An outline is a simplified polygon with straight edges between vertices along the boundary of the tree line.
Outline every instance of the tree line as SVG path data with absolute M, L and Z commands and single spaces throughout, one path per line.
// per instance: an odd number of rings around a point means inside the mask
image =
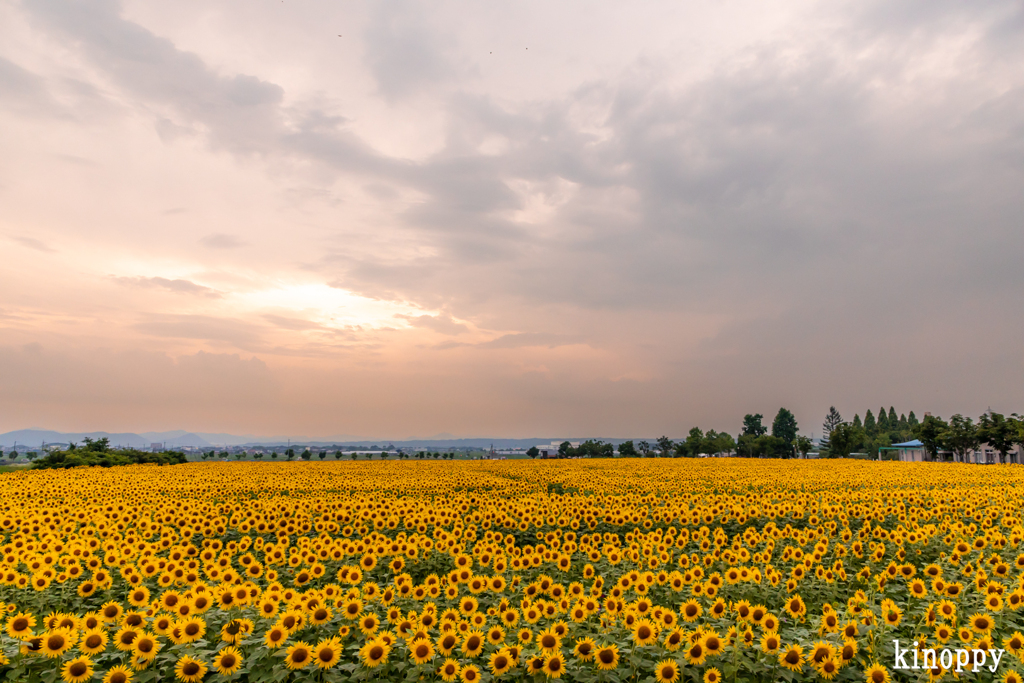
M 845 421 L 835 407 L 831 407 L 823 425 L 822 454 L 832 457 L 847 457 L 853 453 L 863 453 L 875 459 L 887 448 L 916 439 L 920 441 L 933 460 L 947 459 L 956 462 L 966 462 L 969 454 L 979 449 L 982 444 L 988 444 L 998 455 L 1000 463 L 1017 462 L 1016 446 L 1024 444 L 1024 418 L 1015 413 L 1008 416 L 989 410 L 975 422 L 971 417 L 955 414 L 947 421 L 937 416 L 927 415 L 919 421 L 913 411 L 898 416 L 892 406 L 887 410 L 880 408 L 877 418 L 869 408 L 863 421 L 857 413 L 852 421 Z
M 765 457 L 786 458 L 793 457 L 798 453 L 806 455 L 812 448 L 811 439 L 798 435 L 798 423 L 792 411 L 781 407 L 771 425 L 771 432 L 763 423 L 763 414 L 748 414 L 744 416 L 742 429 L 735 438 L 727 432 L 705 431 L 698 427 L 692 427 L 686 438 L 675 441 L 664 435 L 652 442 L 628 440 L 619 444 L 617 451 L 618 457 L 686 457 L 691 458 L 712 455 L 736 453 L 742 457 Z M 616 450 L 613 444 L 597 440 L 587 440 L 574 447 L 569 441 L 561 442 L 558 451 L 558 457 L 615 457 Z M 532 458 L 539 457 L 540 451 L 536 447 L 532 447 L 525 453 Z

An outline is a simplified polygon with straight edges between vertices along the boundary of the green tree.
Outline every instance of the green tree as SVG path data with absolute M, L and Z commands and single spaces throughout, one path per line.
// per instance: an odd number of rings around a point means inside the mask
M 908 424 L 911 429 L 916 425 L 920 424 L 918 419 L 915 414 L 914 411 L 910 411 L 907 418 Z
M 651 447 L 649 443 L 645 440 L 641 440 L 637 446 L 641 454 L 641 457 L 648 457 L 651 451 Z
M 797 437 L 798 427 L 796 419 L 793 413 L 789 410 L 785 408 L 780 408 L 773 421 L 772 428 L 772 435 L 782 439 L 788 444 L 792 444 Z
M 325 450 L 321 450 L 318 454 L 319 459 L 322 461 L 327 457 L 327 451 Z
M 835 407 L 831 406 L 822 427 L 822 437 L 820 445 L 822 449 L 827 449 L 831 450 L 831 433 L 840 425 L 845 423 L 842 417 Z
M 359 453 L 355 451 L 354 451 L 350 453 L 350 459 L 354 461 L 358 459 L 359 455 Z
M 278 457 L 278 452 L 277 454 L 276 450 L 273 450 L 271 454 L 271 458 L 276 460 Z
M 714 440 L 714 445 L 713 449 L 716 454 L 723 453 L 731 453 L 736 450 L 737 443 L 732 436 L 726 432 L 722 432 L 717 434 Z
M 674 441 L 663 435 L 657 439 L 657 449 L 660 453 L 660 457 L 669 457 L 674 447 Z
M 264 457 L 264 453 L 260 451 L 258 451 L 253 454 L 254 459 L 261 459 Z
M 811 439 L 802 435 L 795 438 L 794 445 L 797 451 L 798 451 L 804 459 L 811 450 L 813 446 Z
M 293 460 L 295 456 L 295 452 L 293 448 L 288 448 L 285 453 L 286 456 L 289 461 Z
M 627 440 L 618 446 L 619 456 L 621 457 L 637 457 L 637 451 L 632 440 Z
M 874 415 L 870 409 L 868 409 L 864 419 L 864 428 L 866 433 L 870 436 L 874 436 L 877 431 L 877 424 Z
M 855 427 L 852 423 L 843 422 L 835 427 L 830 434 L 830 445 L 829 449 L 831 457 L 846 458 L 862 443 L 865 435 L 862 427 Z
M 859 414 L 854 413 L 856 414 L 852 423 L 855 427 L 858 427 L 863 428 L 863 424 L 862 423 Z
M 899 428 L 899 419 L 895 411 L 893 406 L 890 406 L 887 419 L 888 425 L 890 431 L 897 431 Z
M 890 428 L 888 417 L 884 407 L 881 407 L 878 414 L 877 423 L 878 430 L 884 432 L 888 432 Z
M 702 453 L 706 452 L 707 443 L 705 439 L 705 435 L 699 427 L 694 427 L 689 430 L 687 438 L 681 448 L 685 450 L 685 454 L 689 457 L 697 457 Z
M 944 436 L 949 426 L 946 422 L 935 416 L 926 415 L 923 422 L 916 426 L 912 434 L 924 444 L 925 449 L 931 456 L 933 461 L 937 460 L 938 451 L 944 444 Z
M 300 457 L 305 461 L 311 460 L 312 454 L 308 448 L 306 450 L 305 448 Z
M 758 441 L 759 437 L 752 434 L 741 434 L 737 440 L 736 451 L 739 456 L 748 458 L 757 457 L 759 454 L 759 446 Z
M 531 446 L 526 452 L 526 455 L 532 459 L 535 459 L 540 453 L 539 449 L 535 446 Z
M 574 449 L 570 441 L 563 441 L 559 446 L 558 451 L 559 457 L 563 458 L 570 457 L 575 454 Z
M 965 463 L 969 453 L 978 449 L 981 443 L 978 434 L 978 429 L 971 418 L 956 414 L 951 417 L 943 436 L 943 440 L 953 453 L 956 461 Z
M 743 429 L 742 434 L 745 435 L 760 436 L 767 433 L 767 428 L 762 425 L 763 414 L 746 414 L 743 419 Z
M 988 411 L 979 418 L 978 429 L 978 435 L 981 440 L 994 448 L 999 454 L 1000 462 L 1005 464 L 1008 453 L 1012 450 L 1018 437 L 1017 431 L 1018 427 L 1013 419 L 1007 420 L 1002 414 Z

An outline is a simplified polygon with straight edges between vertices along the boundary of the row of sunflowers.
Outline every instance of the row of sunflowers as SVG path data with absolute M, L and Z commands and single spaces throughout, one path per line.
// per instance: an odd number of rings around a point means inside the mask
M 1023 683 L 1024 528 L 1019 517 L 1024 470 L 1014 466 L 973 467 L 953 464 L 722 460 L 650 461 L 580 460 L 549 462 L 208 463 L 0 474 L 0 676 L 9 681 L 139 683 L 158 681 L 435 681 L 475 683 L 509 680 L 652 683 L 758 681 L 899 681 L 972 680 Z M 970 653 L 967 666 L 939 655 L 945 650 Z

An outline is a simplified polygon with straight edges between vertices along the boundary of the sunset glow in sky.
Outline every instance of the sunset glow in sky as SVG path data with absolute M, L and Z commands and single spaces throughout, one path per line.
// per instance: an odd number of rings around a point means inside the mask
M 500 3 L 0 0 L 0 429 L 163 430 L 399 438 L 437 435 L 679 437 L 694 425 L 737 432 L 743 413 L 792 408 L 804 433 L 817 432 L 830 404 L 846 415 L 883 405 L 941 415 L 1024 409 L 1024 5 L 1019 2 L 800 2 Z

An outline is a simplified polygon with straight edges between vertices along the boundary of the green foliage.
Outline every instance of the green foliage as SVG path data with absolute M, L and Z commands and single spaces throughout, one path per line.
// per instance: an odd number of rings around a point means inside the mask
M 743 419 L 743 428 L 742 435 L 748 435 L 757 437 L 767 433 L 767 428 L 762 425 L 763 414 L 746 414 Z
M 613 445 L 599 440 L 588 440 L 580 444 L 575 453 L 581 457 L 596 458 L 613 457 L 614 449 Z
M 159 465 L 180 464 L 187 462 L 186 456 L 182 453 L 171 451 L 153 453 L 130 449 L 110 449 L 108 444 L 104 444 L 102 450 L 98 448 L 90 449 L 87 442 L 86 447 L 73 450 L 57 450 L 31 464 L 31 469 L 66 469 L 78 467 L 107 467 L 143 464 L 155 464 Z
M 979 418 L 978 429 L 978 436 L 982 441 L 987 443 L 999 453 L 1001 463 L 1005 463 L 1008 454 L 1019 439 L 1019 421 L 1013 418 L 1008 419 L 1000 413 L 988 411 Z
M 536 446 L 532 446 L 526 451 L 526 455 L 532 459 L 534 459 L 539 455 L 540 451 Z
M 926 415 L 924 421 L 914 427 L 913 433 L 924 445 L 925 450 L 935 459 L 940 448 L 944 446 L 944 437 L 949 425 L 944 421 L 934 416 Z
M 792 444 L 797 437 L 798 431 L 798 425 L 794 414 L 789 410 L 785 408 L 780 408 L 772 423 L 772 435 L 782 439 L 788 444 Z
M 619 445 L 618 449 L 620 457 L 637 457 L 638 454 L 635 446 L 632 440 L 628 440 Z
M 830 453 L 832 457 L 847 457 L 863 442 L 866 435 L 862 427 L 856 426 L 851 423 L 843 422 L 834 428 L 830 434 L 829 445 Z

